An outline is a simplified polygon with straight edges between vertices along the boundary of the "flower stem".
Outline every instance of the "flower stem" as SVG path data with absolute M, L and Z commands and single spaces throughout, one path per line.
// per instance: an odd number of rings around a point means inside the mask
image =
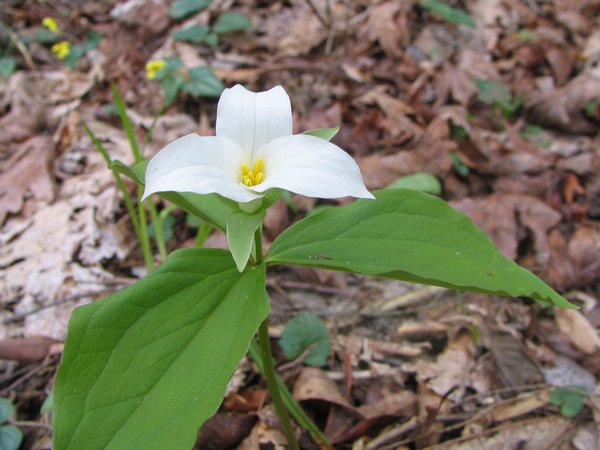
M 271 395 L 272 401 L 283 432 L 286 438 L 290 450 L 299 450 L 298 443 L 284 402 L 283 401 L 277 380 L 277 374 L 275 370 L 273 360 L 268 331 L 268 316 L 261 324 L 259 328 L 259 340 L 261 353 L 263 364 L 263 374 L 266 378 L 268 389 Z M 255 232 L 254 240 L 255 252 L 255 264 L 260 265 L 263 259 L 262 250 L 262 225 Z
M 286 408 L 280 393 L 277 381 L 277 377 L 274 366 L 272 356 L 268 332 L 268 318 L 261 323 L 259 330 L 259 339 L 264 372 L 268 387 L 277 415 L 290 450 L 298 450 L 299 446 Z

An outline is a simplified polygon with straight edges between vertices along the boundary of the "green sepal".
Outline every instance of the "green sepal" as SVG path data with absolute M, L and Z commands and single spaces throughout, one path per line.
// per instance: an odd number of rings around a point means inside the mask
M 253 214 L 247 214 L 243 212 L 235 212 L 229 215 L 227 219 L 226 228 L 228 244 L 234 260 L 236 264 L 238 271 L 242 272 L 245 268 L 250 257 L 254 241 L 254 235 L 256 231 L 261 225 L 264 219 L 266 213 L 265 209 L 261 209 Z
M 329 128 L 323 128 L 308 130 L 303 132 L 302 134 L 309 135 L 321 138 L 325 140 L 329 141 L 339 132 L 340 126 Z

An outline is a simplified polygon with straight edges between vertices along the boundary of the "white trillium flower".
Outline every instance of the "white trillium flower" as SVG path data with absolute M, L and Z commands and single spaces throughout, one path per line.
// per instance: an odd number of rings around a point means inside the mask
M 292 135 L 292 116 L 290 99 L 281 85 L 264 92 L 252 93 L 240 85 L 224 90 L 217 107 L 216 136 L 202 137 L 196 134 L 186 135 L 167 145 L 151 159 L 146 170 L 144 199 L 153 193 L 170 191 L 203 194 L 215 193 L 240 203 L 246 203 L 262 197 L 268 189 L 280 188 L 302 195 L 321 198 L 335 198 L 347 196 L 362 198 L 375 198 L 366 188 L 357 165 L 350 155 L 337 146 L 323 139 L 308 135 Z

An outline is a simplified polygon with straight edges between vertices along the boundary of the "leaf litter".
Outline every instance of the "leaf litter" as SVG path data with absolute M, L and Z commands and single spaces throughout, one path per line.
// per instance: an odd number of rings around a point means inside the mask
M 296 130 L 341 125 L 334 141 L 355 155 L 370 189 L 382 188 L 403 176 L 425 171 L 441 182 L 443 197 L 482 227 L 504 255 L 517 260 L 583 307 L 578 311 L 548 310 L 536 304 L 303 268 L 273 271 L 269 283 L 275 325 L 270 329 L 274 345 L 285 323 L 305 310 L 320 317 L 327 326 L 331 349 L 323 368 L 307 368 L 301 356 L 290 362 L 276 346 L 279 370 L 299 402 L 338 448 L 561 448 L 592 449 L 598 442 L 597 378 L 600 371 L 600 231 L 600 108 L 600 37 L 597 2 L 584 0 L 574 3 L 522 1 L 421 2 L 315 0 L 283 2 L 214 1 L 205 9 L 174 21 L 169 16 L 170 2 L 111 1 L 73 4 L 65 27 L 81 40 L 92 29 L 101 35 L 100 46 L 80 59 L 74 70 L 67 69 L 41 44 L 33 41 L 26 54 L 16 53 L 18 71 L 0 81 L 0 295 L 2 314 L 0 389 L 15 400 L 20 418 L 48 425 L 48 415 L 38 411 L 50 390 L 69 316 L 75 306 L 98 299 L 136 280 L 143 263 L 127 214 L 110 172 L 81 127 L 84 120 L 115 159 L 132 162 L 126 138 L 110 108 L 109 79 L 119 86 L 139 137 L 152 128 L 147 154 L 188 132 L 212 133 L 215 100 L 182 93 L 154 124 L 162 99 L 161 85 L 145 79 L 144 64 L 152 58 L 179 57 L 186 69 L 208 64 L 225 84 L 246 83 L 258 90 L 282 83 L 293 96 Z M 197 447 L 283 448 L 284 442 L 262 381 L 247 360 L 238 369 L 221 410 L 200 432 Z M 223 12 L 241 12 L 253 22 L 253 29 L 220 35 L 217 45 L 177 41 L 172 33 L 196 25 L 214 26 Z M 22 2 L 2 12 L 3 20 L 20 36 L 34 36 L 37 24 L 63 2 Z M 324 204 L 293 195 L 270 210 L 265 227 L 266 245 L 297 218 Z M 560 407 L 549 401 L 554 388 L 582 385 L 583 408 L 574 418 L 562 417 Z M 194 244 L 194 232 L 183 213 L 174 210 L 170 249 Z M 44 448 L 50 435 L 47 425 L 27 430 L 29 448 Z M 223 236 L 214 232 L 206 245 L 224 246 Z M 301 435 L 302 448 L 317 448 L 307 435 Z

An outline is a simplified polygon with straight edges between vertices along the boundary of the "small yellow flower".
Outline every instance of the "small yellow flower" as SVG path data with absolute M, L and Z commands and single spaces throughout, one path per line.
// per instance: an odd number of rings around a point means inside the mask
M 53 32 L 57 32 L 59 31 L 59 27 L 57 22 L 54 18 L 50 17 L 46 17 L 41 21 L 42 25 L 50 31 Z
M 146 72 L 146 76 L 148 80 L 153 80 L 156 78 L 157 72 L 165 68 L 166 66 L 166 61 L 162 59 L 158 59 L 154 60 L 151 60 L 147 62 L 145 66 Z
M 70 52 L 71 48 L 71 44 L 67 41 L 62 41 L 55 44 L 51 47 L 51 51 L 61 60 L 63 60 L 67 58 Z

